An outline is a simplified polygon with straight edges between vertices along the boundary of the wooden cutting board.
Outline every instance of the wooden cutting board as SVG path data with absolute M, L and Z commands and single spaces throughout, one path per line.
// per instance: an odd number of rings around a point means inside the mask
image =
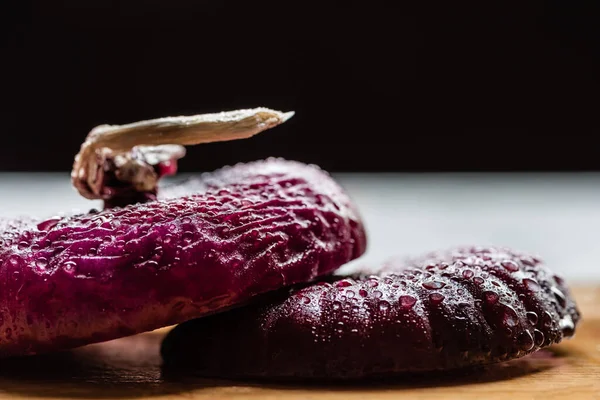
M 480 371 L 431 377 L 404 379 L 383 383 L 334 385 L 330 386 L 258 384 L 163 376 L 160 369 L 159 344 L 167 329 L 96 345 L 89 346 L 69 352 L 0 362 L 0 400 L 12 398 L 77 399 L 97 398 L 109 399 L 328 399 L 439 399 L 443 398 L 478 399 L 600 399 L 600 287 L 582 287 L 575 290 L 584 318 L 574 339 L 522 359 L 487 367 Z

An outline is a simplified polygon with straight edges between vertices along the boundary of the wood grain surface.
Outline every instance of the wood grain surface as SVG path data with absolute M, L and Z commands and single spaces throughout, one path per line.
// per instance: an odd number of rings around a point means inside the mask
M 174 376 L 160 367 L 159 344 L 168 328 L 136 336 L 94 345 L 63 353 L 0 361 L 0 399 L 21 398 L 60 399 L 322 399 L 438 399 L 442 398 L 483 399 L 600 399 L 600 287 L 578 287 L 575 292 L 584 317 L 575 338 L 525 358 L 476 370 L 443 374 L 405 377 L 389 381 L 329 385 L 299 384 L 290 385 L 250 382 L 234 382 L 210 380 L 178 374 Z

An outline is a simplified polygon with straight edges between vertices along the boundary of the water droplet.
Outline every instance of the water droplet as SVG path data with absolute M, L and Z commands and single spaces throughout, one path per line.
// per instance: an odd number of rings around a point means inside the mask
M 523 257 L 521 257 L 520 261 L 525 265 L 529 266 L 533 266 L 535 265 L 535 261 L 531 257 L 527 256 Z
M 545 339 L 543 332 L 537 329 L 535 329 L 534 332 L 534 339 L 535 345 L 539 346 L 540 348 L 543 344 Z
M 112 242 L 113 238 L 110 236 L 105 236 L 103 239 L 104 242 L 107 243 Z
M 183 234 L 182 239 L 183 237 L 184 242 L 188 244 L 191 243 L 194 237 L 194 233 L 190 231 L 185 231 Z
M 373 296 L 376 298 L 380 298 L 384 295 L 383 294 L 381 291 L 377 290 L 373 292 Z
M 192 222 L 191 218 L 187 217 L 183 217 L 185 218 L 182 218 L 181 222 L 184 224 L 190 224 Z
M 430 290 L 434 290 L 443 288 L 443 287 L 447 285 L 443 282 L 437 281 L 429 281 L 427 282 L 422 283 L 422 284 L 423 287 Z
M 429 295 L 429 299 L 431 303 L 431 304 L 436 305 L 442 303 L 445 298 L 446 297 L 439 293 L 433 293 Z
M 309 297 L 303 296 L 302 301 L 304 304 L 308 304 L 312 301 L 311 300 Z
M 564 286 L 564 281 L 562 277 L 558 275 L 554 275 L 554 279 L 557 284 L 561 286 Z
M 347 280 L 342 280 L 337 282 L 336 281 L 335 285 L 337 288 L 341 288 L 350 286 L 353 284 Z
M 41 270 L 45 270 L 46 269 L 48 265 L 48 261 L 46 258 L 42 257 L 39 257 L 35 262 L 36 267 Z
M 498 302 L 499 298 L 498 294 L 496 292 L 490 291 L 485 291 L 483 294 L 486 304 L 490 305 L 490 306 L 494 305 Z
M 97 253 L 97 249 L 95 248 L 90 248 L 88 251 L 88 256 L 95 256 Z
M 341 305 L 339 302 L 335 301 L 332 304 L 332 306 L 333 310 L 337 310 L 340 309 Z
M 380 301 L 379 304 L 379 310 L 386 313 L 389 308 L 390 304 L 386 301 Z
M 365 297 L 369 294 L 368 293 L 366 290 L 362 289 L 360 289 L 359 292 L 358 292 L 361 297 Z
M 38 230 L 43 231 L 49 231 L 59 223 L 61 219 L 60 217 L 56 217 L 49 219 L 39 223 L 37 226 Z
M 538 321 L 538 315 L 534 312 L 530 312 L 532 311 L 526 313 L 526 314 L 529 321 L 532 325 L 536 325 Z
M 557 288 L 553 286 L 552 288 L 551 286 L 551 291 L 552 291 L 556 299 L 561 307 L 566 307 L 566 298 L 563 292 Z
M 473 277 L 474 273 L 472 270 L 468 269 L 467 269 L 462 272 L 462 276 L 466 279 L 469 279 Z
M 530 332 L 526 330 L 519 334 L 519 335 L 517 339 L 519 346 L 520 349 L 524 351 L 528 351 L 532 349 L 534 346 L 534 339 Z
M 408 295 L 401 295 L 399 299 L 400 306 L 404 309 L 410 309 L 414 306 L 416 302 L 416 298 L 413 297 Z
M 562 331 L 564 336 L 569 337 L 574 335 L 575 327 L 572 318 L 568 315 L 564 316 L 559 322 L 559 327 Z
M 476 285 L 482 285 L 484 283 L 484 279 L 483 279 L 480 277 L 475 277 L 474 276 L 473 281 Z
M 369 279 L 367 282 L 368 286 L 372 287 L 376 287 L 378 286 L 378 282 L 377 279 Z
M 21 250 L 22 250 L 26 249 L 29 245 L 29 243 L 25 241 L 21 241 L 18 245 L 18 249 Z
M 550 328 L 553 324 L 553 318 L 551 314 L 547 311 L 544 311 L 544 313 L 542 319 L 543 326 L 546 328 Z
M 507 270 L 513 272 L 515 272 L 519 270 L 519 266 L 515 261 L 511 260 L 505 260 L 501 262 L 501 265 Z
M 505 305 L 504 306 L 503 324 L 507 327 L 513 328 L 519 325 L 519 320 L 518 316 L 516 312 L 512 307 Z
M 16 266 L 19 265 L 20 257 L 15 255 L 14 255 L 9 258 L 9 262 L 12 266 Z
M 540 287 L 537 281 L 533 280 L 534 279 L 525 278 L 524 280 L 523 278 L 523 283 L 529 291 L 534 292 L 536 292 L 540 290 Z
M 73 261 L 68 261 L 64 263 L 63 266 L 64 271 L 69 272 L 67 273 L 72 273 L 75 271 L 77 263 Z
M 353 298 L 355 294 L 354 291 L 350 290 L 347 290 L 346 293 L 347 298 Z

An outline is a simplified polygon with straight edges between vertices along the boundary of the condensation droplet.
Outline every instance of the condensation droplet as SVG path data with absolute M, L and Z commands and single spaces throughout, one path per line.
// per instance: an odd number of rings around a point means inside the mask
M 534 346 L 534 339 L 530 332 L 526 330 L 519 334 L 519 335 L 517 339 L 519 346 L 520 349 L 524 351 L 528 351 L 532 349 Z
M 45 270 L 46 269 L 48 265 L 48 261 L 46 258 L 42 257 L 39 257 L 35 262 L 36 267 L 41 270 Z
M 429 281 L 427 282 L 422 283 L 422 284 L 423 287 L 430 290 L 435 290 L 443 288 L 443 287 L 447 285 L 443 282 L 437 281 Z
M 60 217 L 55 217 L 50 219 L 49 219 L 39 223 L 37 226 L 38 230 L 43 231 L 48 231 L 50 230 L 58 224 L 61 219 Z
M 337 310 L 340 309 L 341 305 L 341 303 L 340 303 L 336 301 L 332 303 L 332 306 L 333 310 Z
M 363 289 L 359 289 L 359 291 L 358 292 L 361 297 L 365 297 L 369 294 L 368 293 L 367 291 Z
M 552 291 L 556 299 L 561 307 L 566 307 L 566 298 L 563 292 L 557 288 L 555 287 L 551 287 L 551 291 Z
M 67 273 L 72 273 L 75 271 L 77 263 L 73 261 L 68 261 L 64 263 L 63 266 L 64 271 L 69 272 Z
M 480 277 L 475 277 L 474 276 L 473 281 L 476 285 L 482 285 L 484 283 L 484 279 Z
M 404 296 L 400 296 L 399 300 L 400 306 L 404 309 L 410 309 L 414 306 L 416 302 L 416 298 L 413 297 L 408 295 L 402 295 Z
M 193 232 L 189 231 L 185 231 L 183 234 L 182 239 L 183 237 L 184 242 L 188 244 L 191 243 L 194 237 L 194 236 Z
M 446 297 L 439 293 L 433 293 L 429 295 L 429 299 L 431 303 L 431 304 L 436 305 L 442 303 L 445 298 Z
M 529 321 L 532 325 L 536 325 L 538 321 L 538 315 L 534 312 L 529 311 L 529 312 L 526 313 L 526 315 Z
M 387 311 L 389 308 L 390 304 L 386 301 L 380 301 L 379 304 L 379 310 L 382 312 L 387 312 Z
M 9 259 L 9 261 L 12 266 L 16 266 L 19 265 L 20 259 L 20 257 L 16 256 L 11 256 Z
M 373 287 L 377 287 L 378 285 L 378 281 L 375 279 L 371 279 L 367 281 L 368 286 Z
M 553 324 L 553 318 L 551 314 L 547 311 L 544 311 L 544 313 L 542 319 L 543 326 L 546 328 L 550 328 Z
M 524 280 L 523 278 L 523 283 L 529 291 L 534 292 L 536 292 L 540 290 L 540 287 L 538 282 L 532 279 L 526 278 Z
M 525 265 L 530 266 L 535 266 L 535 262 L 532 257 L 526 256 L 525 257 L 521 257 L 520 261 Z
M 504 306 L 504 310 L 503 321 L 502 321 L 504 325 L 511 328 L 516 327 L 519 323 L 519 321 L 518 316 L 516 312 L 512 307 L 505 305 Z
M 384 295 L 383 294 L 381 291 L 377 290 L 373 292 L 373 296 L 376 298 L 380 298 Z
M 563 286 L 564 284 L 564 280 L 561 276 L 557 275 L 554 275 L 554 279 L 557 284 Z
M 515 272 L 519 270 L 519 266 L 515 261 L 511 260 L 505 260 L 501 262 L 501 265 L 507 270 L 513 272 Z
M 536 346 L 541 346 L 544 344 L 545 338 L 543 332 L 537 329 L 535 329 L 534 332 L 534 341 Z
M 350 286 L 353 284 L 347 280 L 342 280 L 337 282 L 336 281 L 335 285 L 337 288 L 341 288 Z
M 462 276 L 466 279 L 469 279 L 473 277 L 474 273 L 472 270 L 468 269 L 467 269 L 462 272 Z
M 571 317 L 571 316 L 567 315 L 566 316 L 562 318 L 559 322 L 559 327 L 563 333 L 564 337 L 570 337 L 574 335 L 575 327 L 575 326 Z
M 499 299 L 499 295 L 495 292 L 491 291 L 487 291 L 483 293 L 484 299 L 486 303 L 487 304 L 491 306 L 496 304 L 497 303 Z

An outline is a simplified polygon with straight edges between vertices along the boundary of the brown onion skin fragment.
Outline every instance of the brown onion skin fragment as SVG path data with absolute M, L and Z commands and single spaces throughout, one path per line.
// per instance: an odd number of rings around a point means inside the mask
M 562 280 L 553 276 L 540 260 L 505 248 L 457 248 L 445 253 L 433 253 L 414 261 L 395 260 L 376 270 L 364 270 L 368 274 L 279 291 L 266 295 L 256 304 L 179 325 L 167 335 L 161 349 L 166 371 L 181 370 L 208 377 L 300 380 L 313 379 L 319 380 L 352 379 L 392 376 L 396 374 L 453 369 L 499 362 L 521 357 L 572 335 L 580 316 L 575 304 Z M 522 284 L 523 279 L 536 280 L 540 290 L 532 291 Z M 564 303 L 556 299 L 556 289 L 564 295 Z M 502 262 L 514 270 L 506 270 Z
M 0 356 L 32 354 L 69 348 L 151 330 L 222 310 L 247 301 L 253 296 L 289 285 L 310 281 L 361 255 L 365 251 L 366 239 L 361 220 L 349 198 L 330 176 L 316 167 L 290 161 L 271 159 L 225 168 L 196 180 L 194 187 L 172 186 L 160 200 L 86 214 L 40 221 L 29 220 L 5 221 L 0 224 Z M 170 197 L 176 191 L 186 192 L 186 196 Z

